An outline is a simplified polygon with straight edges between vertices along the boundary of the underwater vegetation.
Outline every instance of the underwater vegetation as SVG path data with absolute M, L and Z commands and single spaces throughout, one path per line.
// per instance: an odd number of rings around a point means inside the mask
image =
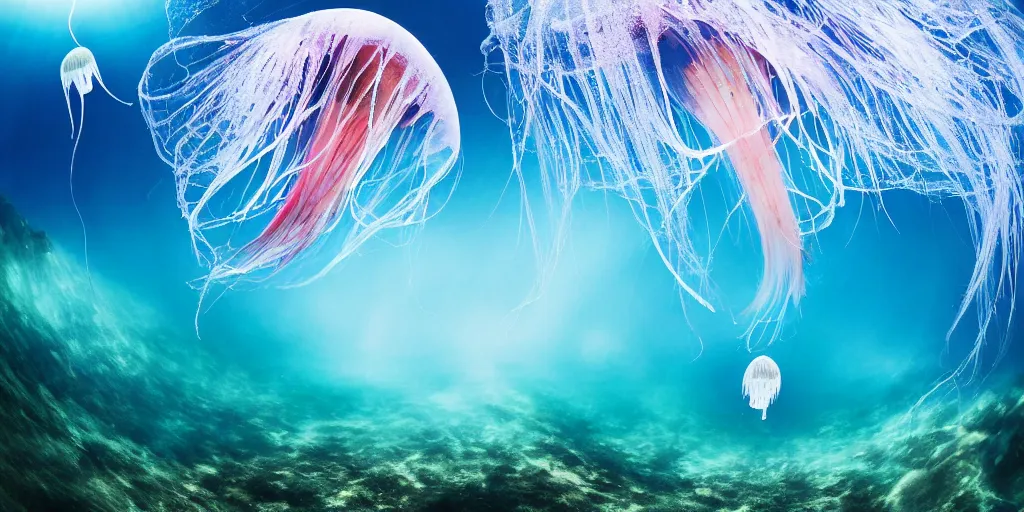
M 911 425 L 881 408 L 867 418 L 837 420 L 812 438 L 794 439 L 774 447 L 745 444 L 681 412 L 636 405 L 627 416 L 581 406 L 549 390 L 533 389 L 476 395 L 464 389 L 415 398 L 369 388 L 324 387 L 296 380 L 259 379 L 208 356 L 190 332 L 176 330 L 154 311 L 99 279 L 93 294 L 81 269 L 47 243 L 45 235 L 31 229 L 7 202 L 0 202 L 0 459 L 0 509 L 7 511 L 127 510 L 204 511 L 625 511 L 810 510 L 849 511 L 1018 511 L 1024 504 L 1024 381 L 997 387 L 960 413 L 952 402 L 927 407 Z

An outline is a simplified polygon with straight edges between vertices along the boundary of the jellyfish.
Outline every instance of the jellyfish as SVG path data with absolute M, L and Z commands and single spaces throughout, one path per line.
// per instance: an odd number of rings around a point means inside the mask
M 720 236 L 699 237 L 703 185 L 711 175 L 735 184 L 735 202 L 722 213 L 727 218 L 748 214 L 761 245 L 761 280 L 747 310 L 747 349 L 777 340 L 785 313 L 805 295 L 804 267 L 810 241 L 829 225 L 851 196 L 871 197 L 885 214 L 884 192 L 897 189 L 963 202 L 970 224 L 977 261 L 946 338 L 973 308 L 979 321 L 972 352 L 952 374 L 976 367 L 1000 299 L 1012 302 L 1021 249 L 1024 206 L 1019 137 L 1024 121 L 1024 18 L 1005 0 L 922 2 L 911 0 L 768 0 L 753 2 L 734 0 L 488 0 L 489 35 L 482 45 L 488 69 L 504 76 L 516 174 L 529 154 L 535 159 L 553 220 L 563 226 L 574 196 L 582 189 L 609 191 L 626 199 L 682 293 L 713 312 L 722 300 L 712 296 L 709 270 Z
M 93 80 L 95 79 L 109 96 L 115 100 L 127 106 L 133 105 L 122 100 L 109 91 L 103 82 L 95 57 L 89 49 L 80 45 L 73 32 L 71 23 L 77 1 L 73 1 L 68 20 L 68 28 L 72 38 L 77 46 L 64 57 L 60 69 L 60 76 L 71 124 L 71 136 L 74 142 L 69 174 L 69 186 L 73 205 L 78 216 L 83 232 L 83 240 L 87 273 L 89 268 L 88 255 L 88 241 L 84 221 L 74 196 L 73 180 L 74 174 L 74 163 L 84 123 L 84 97 L 94 89 Z M 70 90 L 73 85 L 78 94 L 80 106 L 80 116 L 77 135 L 75 129 L 75 123 L 71 105 Z
M 781 388 L 781 373 L 775 361 L 765 355 L 757 357 L 749 364 L 744 373 L 742 384 L 743 397 L 749 397 L 749 406 L 753 409 L 758 409 L 762 411 L 761 419 L 765 421 L 767 408 L 776 400 Z
M 746 198 L 760 237 L 763 260 L 763 278 L 750 308 L 756 310 L 771 308 L 791 300 L 796 304 L 803 293 L 803 252 L 800 227 L 787 190 L 785 170 L 774 148 L 773 140 L 760 114 L 760 105 L 754 91 L 747 87 L 729 85 L 743 82 L 750 72 L 750 79 L 759 81 L 766 86 L 769 79 L 767 71 L 759 68 L 750 55 L 733 53 L 722 43 L 712 41 L 704 54 L 696 55 L 672 80 L 672 91 L 682 95 L 680 102 L 717 140 L 728 143 L 724 149 L 724 154 L 732 164 L 738 182 Z
M 353 9 L 331 9 L 273 22 L 226 35 L 175 38 L 154 52 L 138 88 L 142 111 L 159 155 L 174 171 L 177 203 L 188 225 L 196 258 L 210 269 L 202 284 L 204 296 L 210 284 L 236 285 L 278 277 L 283 286 L 299 286 L 321 277 L 381 230 L 420 225 L 441 208 L 451 194 L 435 191 L 450 173 L 457 178 L 460 147 L 459 119 L 451 89 L 436 62 L 418 40 L 395 22 L 374 13 Z
M 165 13 L 168 19 L 170 37 L 174 38 L 180 35 L 184 29 L 205 11 L 218 5 L 221 0 L 165 0 Z M 252 7 L 247 0 L 235 0 L 231 3 L 239 5 L 241 9 L 248 9 Z

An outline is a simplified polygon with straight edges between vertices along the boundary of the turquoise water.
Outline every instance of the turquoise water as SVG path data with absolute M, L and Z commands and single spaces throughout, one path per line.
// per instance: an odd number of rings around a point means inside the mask
M 1020 510 L 1024 505 L 1024 359 L 1020 332 L 1004 305 L 1006 352 L 998 362 L 998 335 L 984 354 L 978 379 L 944 387 L 915 410 L 913 405 L 965 357 L 974 340 L 969 326 L 945 339 L 974 264 L 973 248 L 962 206 L 906 193 L 885 194 L 885 214 L 875 198 L 853 201 L 810 246 L 807 297 L 785 322 L 780 340 L 763 351 L 780 365 L 785 385 L 764 422 L 740 394 L 741 377 L 752 356 L 745 347 L 743 311 L 761 273 L 758 238 L 746 220 L 728 224 L 711 272 L 723 310 L 713 314 L 680 297 L 679 291 L 624 201 L 598 192 L 582 193 L 574 207 L 569 239 L 542 297 L 521 308 L 539 275 L 512 172 L 509 127 L 490 110 L 505 99 L 501 77 L 485 73 L 480 43 L 487 35 L 483 0 L 258 2 L 256 14 L 218 10 L 223 30 L 329 7 L 369 8 L 403 25 L 432 53 L 451 85 L 462 121 L 462 176 L 449 205 L 401 245 L 375 239 L 326 277 L 305 287 L 230 290 L 199 315 L 200 340 L 192 328 L 199 294 L 187 283 L 202 276 L 174 198 L 171 170 L 159 160 L 137 106 L 124 107 L 97 91 L 86 97 L 85 125 L 75 165 L 74 192 L 88 233 L 89 281 L 81 230 L 67 184 L 72 142 L 57 71 L 72 43 L 67 33 L 65 2 L 0 1 L 0 42 L 7 78 L 0 81 L 0 234 L 0 432 L 0 510 L 608 510 Z M 164 6 L 155 0 L 79 2 L 75 36 L 93 51 L 107 86 L 122 98 L 134 98 L 145 62 L 168 35 Z

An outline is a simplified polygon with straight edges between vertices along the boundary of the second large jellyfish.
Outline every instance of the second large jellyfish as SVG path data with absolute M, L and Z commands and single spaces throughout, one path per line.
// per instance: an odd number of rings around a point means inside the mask
M 808 239 L 827 227 L 850 194 L 880 194 L 894 188 L 961 200 L 970 218 L 977 263 L 952 326 L 974 311 L 980 326 L 970 357 L 953 372 L 957 376 L 978 360 L 1000 296 L 1013 296 L 1024 226 L 1024 206 L 1019 137 L 1024 126 L 1024 18 L 1006 0 L 922 2 L 910 0 L 724 0 L 488 0 L 488 23 L 492 32 L 482 47 L 507 81 L 510 126 L 517 167 L 528 153 L 535 151 L 545 189 L 563 208 L 553 218 L 564 219 L 573 195 L 584 186 L 613 191 L 631 202 L 634 212 L 681 288 L 699 303 L 713 310 L 708 271 L 715 243 L 695 236 L 693 203 L 701 198 L 701 183 L 717 169 L 727 170 L 739 197 L 726 211 L 747 211 L 760 238 L 763 257 L 762 280 L 749 309 L 748 347 L 777 338 L 780 317 L 804 295 L 803 258 Z
M 241 280 L 263 280 L 292 268 L 285 280 L 300 285 L 322 275 L 383 229 L 411 226 L 423 222 L 448 200 L 435 189 L 457 166 L 460 148 L 459 120 L 451 89 L 436 62 L 417 39 L 397 24 L 377 14 L 353 9 L 335 9 L 315 12 L 226 35 L 176 38 L 153 54 L 139 86 L 140 101 L 158 153 L 174 170 L 178 205 L 189 226 L 195 253 L 211 269 L 206 283 L 234 284 Z

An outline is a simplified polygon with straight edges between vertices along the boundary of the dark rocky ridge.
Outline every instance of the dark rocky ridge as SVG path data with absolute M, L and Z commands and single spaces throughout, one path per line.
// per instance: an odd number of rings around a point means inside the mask
M 13 205 L 4 198 L 0 196 L 0 245 L 20 258 L 30 258 L 34 255 L 46 254 L 52 250 L 49 240 L 43 232 L 35 230 L 20 216 Z

